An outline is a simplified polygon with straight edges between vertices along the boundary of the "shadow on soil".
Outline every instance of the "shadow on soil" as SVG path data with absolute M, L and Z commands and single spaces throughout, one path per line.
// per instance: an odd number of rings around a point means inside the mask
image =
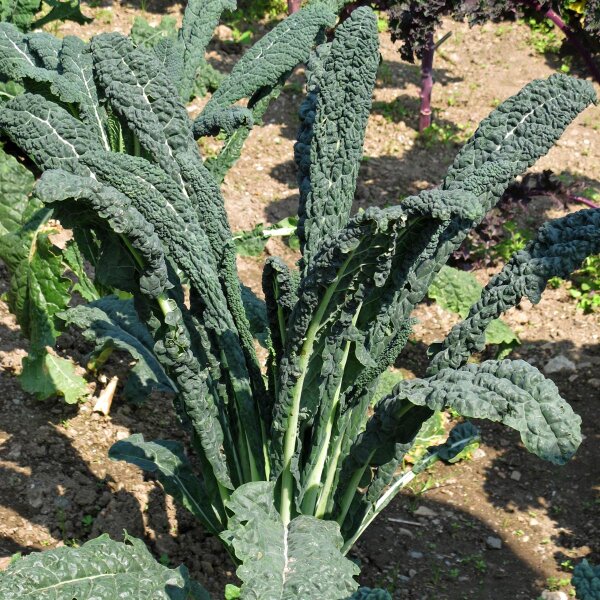
M 185 510 L 175 506 L 158 485 L 145 494 L 131 478 L 107 475 L 105 467 L 99 470 L 79 455 L 67 433 L 78 408 L 57 401 L 41 403 L 24 394 L 10 373 L 0 373 L 1 389 L 13 391 L 0 402 L 0 418 L 5 434 L 0 441 L 0 504 L 9 517 L 2 527 L 0 555 L 39 550 L 75 540 L 82 542 L 106 532 L 118 539 L 124 530 L 147 541 L 156 557 L 174 564 L 185 562 L 194 576 L 220 597 L 224 584 L 232 579 L 232 565 L 216 538 L 208 536 Z M 353 554 L 363 565 L 361 583 L 388 588 L 394 598 L 421 598 L 424 592 L 438 599 L 466 597 L 481 600 L 498 598 L 498 586 L 502 586 L 502 597 L 532 599 L 546 584 L 528 558 L 505 543 L 501 550 L 491 550 L 485 539 L 505 535 L 465 510 L 426 498 L 427 479 L 421 478 L 412 494 L 398 497 L 360 540 Z M 489 423 L 482 424 L 484 442 L 500 452 L 486 473 L 485 492 L 494 506 L 503 511 L 520 510 L 547 514 L 561 527 L 559 545 L 581 549 L 587 544 L 591 553 L 596 552 L 598 505 L 593 489 L 598 483 L 596 465 L 599 435 L 593 426 L 596 409 L 589 395 L 582 398 L 566 378 L 557 379 L 561 391 L 583 417 L 584 443 L 575 460 L 561 470 L 525 453 L 513 431 Z M 138 409 L 117 401 L 111 413 L 110 425 L 143 433 L 147 439 L 182 437 L 173 420 L 167 400 L 155 400 Z M 559 353 L 580 364 L 600 365 L 600 345 L 592 345 L 579 349 L 542 340 L 520 348 L 512 357 L 526 356 L 538 364 Z M 101 465 L 110 442 L 98 440 L 109 420 L 90 413 L 79 436 L 89 435 L 89 442 L 100 454 L 96 462 Z M 419 342 L 408 345 L 397 363 L 423 375 L 426 346 Z M 452 495 L 453 467 L 440 466 L 435 475 Z M 15 331 L 4 328 L 0 330 L 1 350 L 15 349 Z M 48 540 L 40 540 L 38 531 L 24 532 L 21 517 L 48 530 Z M 506 469 L 522 472 L 520 482 L 507 481 Z M 557 564 L 566 560 L 567 554 L 556 554 Z M 424 518 L 419 515 L 418 507 L 429 509 Z

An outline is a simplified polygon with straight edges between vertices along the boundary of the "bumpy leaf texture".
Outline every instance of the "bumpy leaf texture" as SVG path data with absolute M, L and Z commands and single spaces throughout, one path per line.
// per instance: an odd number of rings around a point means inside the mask
M 152 598 L 158 600 L 210 600 L 207 592 L 189 578 L 188 570 L 183 566 L 172 570 L 156 562 L 142 541 L 126 536 L 126 543 L 114 542 L 106 534 L 83 544 L 80 548 L 63 547 L 41 553 L 37 552 L 16 561 L 0 574 L 0 596 L 5 600 L 16 600 L 29 597 L 41 600 L 64 600 L 71 597 L 80 600 L 138 600 L 142 598 Z
M 376 16 L 369 8 L 359 8 L 337 28 L 333 42 L 312 58 L 307 97 L 300 110 L 301 124 L 295 149 L 295 158 L 298 168 L 300 195 L 298 232 L 301 242 L 304 266 L 309 263 L 325 237 L 336 233 L 348 220 L 363 150 L 364 138 L 379 61 L 379 54 Z
M 576 596 L 578 600 L 596 600 L 600 599 L 600 566 L 596 566 L 591 564 L 585 559 L 575 567 L 571 583 L 576 588 Z
M 429 369 L 430 374 L 448 367 L 455 368 L 465 364 L 471 354 L 481 350 L 485 342 L 485 329 L 492 321 L 511 308 L 518 305 L 522 298 L 526 297 L 533 303 L 538 303 L 549 279 L 556 276 L 566 277 L 580 266 L 586 257 L 600 252 L 600 208 L 580 211 L 546 223 L 541 227 L 536 236 L 523 250 L 516 253 L 499 274 L 493 277 L 485 288 L 479 301 L 472 306 L 465 320 L 455 326 L 441 345 L 431 347 L 436 352 Z
M 254 482 L 245 484 L 235 490 L 227 507 L 232 512 L 227 529 L 222 535 L 223 539 L 233 547 L 236 556 L 242 564 L 237 570 L 238 577 L 242 580 L 241 597 L 248 600 L 259 600 L 274 598 L 285 600 L 295 600 L 299 598 L 327 598 L 333 600 L 346 598 L 358 587 L 352 576 L 358 575 L 358 567 L 341 554 L 342 538 L 336 523 L 305 516 L 296 517 L 285 527 L 274 504 L 275 482 Z

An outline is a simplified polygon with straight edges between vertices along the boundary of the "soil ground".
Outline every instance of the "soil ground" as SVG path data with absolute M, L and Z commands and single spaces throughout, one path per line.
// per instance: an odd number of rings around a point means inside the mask
M 386 587 L 394 597 L 419 600 L 504 599 L 537 600 L 544 590 L 570 592 L 570 570 L 583 556 L 600 563 L 600 437 L 596 423 L 600 396 L 600 319 L 598 314 L 583 315 L 563 288 L 548 290 L 539 306 L 526 303 L 506 316 L 523 343 L 513 354 L 543 368 L 552 357 L 561 355 L 574 362 L 574 369 L 550 375 L 581 417 L 584 441 L 575 459 L 563 468 L 553 467 L 526 453 L 514 432 L 492 424 L 482 424 L 483 443 L 470 460 L 452 466 L 436 465 L 393 502 L 357 543 L 354 554 L 362 565 L 361 583 Z M 217 540 L 207 535 L 185 511 L 176 506 L 157 483 L 136 468 L 107 460 L 109 445 L 131 433 L 142 432 L 146 438 L 182 439 L 168 399 L 158 397 L 141 408 L 127 405 L 117 396 L 109 418 L 91 412 L 91 401 L 72 407 L 56 400 L 41 404 L 21 390 L 16 376 L 27 346 L 5 304 L 0 305 L 0 565 L 12 554 L 86 541 L 104 532 L 121 538 L 123 530 L 146 539 L 155 555 L 172 566 L 183 562 L 217 599 L 223 597 L 224 584 L 235 581 L 234 568 Z M 437 184 L 466 136 L 495 105 L 534 78 L 548 76 L 561 62 L 534 52 L 528 28 L 518 22 L 474 28 L 448 21 L 439 33 L 454 32 L 436 56 L 434 102 L 441 141 L 421 139 L 416 132 L 419 68 L 402 62 L 387 33 L 381 33 L 382 65 L 375 94 L 355 207 L 392 204 L 408 194 Z M 296 212 L 297 195 L 292 154 L 304 76 L 300 69 L 266 116 L 264 126 L 254 128 L 241 159 L 226 178 L 224 191 L 233 229 L 248 229 L 260 222 L 273 223 Z M 590 108 L 574 122 L 554 149 L 536 165 L 535 170 L 554 169 L 600 191 L 600 108 Z M 127 32 L 136 14 L 157 22 L 161 13 L 181 14 L 181 6 L 148 2 L 143 12 L 137 3 L 98 3 L 83 9 L 97 18 L 88 26 L 61 25 L 57 31 L 88 36 L 107 29 Z M 396 363 L 410 376 L 424 374 L 426 345 L 443 337 L 455 319 L 437 306 L 425 303 L 418 310 L 419 323 L 412 341 Z M 263 257 L 240 259 L 240 272 L 246 283 L 258 291 Z M 60 340 L 60 350 L 84 361 L 86 347 L 78 337 L 66 333 Z M 534 222 L 563 214 L 566 210 L 540 198 L 531 211 Z M 227 45 L 216 40 L 209 59 L 225 68 L 237 59 Z M 281 243 L 270 241 L 266 253 L 283 253 L 291 262 L 297 257 Z M 7 272 L 0 266 L 0 293 L 6 290 Z M 118 374 L 128 366 L 115 360 L 108 366 Z M 482 283 L 493 271 L 488 269 L 476 272 Z M 215 150 L 209 143 L 203 149 L 206 154 Z

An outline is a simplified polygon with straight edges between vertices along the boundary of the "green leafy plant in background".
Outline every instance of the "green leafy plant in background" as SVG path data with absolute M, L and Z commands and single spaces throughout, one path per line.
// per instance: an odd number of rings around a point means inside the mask
M 600 256 L 587 257 L 581 268 L 574 272 L 571 278 L 572 282 L 572 286 L 569 291 L 572 297 L 577 298 L 578 306 L 586 312 L 592 312 L 600 307 Z
M 59 229 L 51 220 L 52 211 L 36 199 L 29 198 L 35 181 L 31 172 L 17 160 L 0 149 L 0 257 L 11 273 L 7 297 L 9 307 L 15 315 L 23 333 L 29 338 L 29 353 L 23 360 L 21 382 L 24 389 L 42 399 L 61 394 L 69 404 L 76 402 L 88 393 L 85 380 L 75 372 L 74 365 L 68 360 L 59 356 L 52 350 L 59 332 L 56 314 L 68 307 L 72 294 L 77 293 L 88 302 L 100 297 L 86 273 L 77 246 L 69 240 L 62 249 L 53 244 L 53 235 L 59 235 Z
M 191 3 L 177 40 L 164 40 L 151 52 L 118 33 L 103 34 L 74 47 L 85 75 L 65 78 L 60 66 L 73 38 L 51 42 L 52 60 L 44 63 L 32 40 L 6 25 L 0 27 L 1 70 L 27 89 L 0 108 L 0 129 L 42 173 L 34 194 L 64 227 L 73 229 L 80 251 L 94 261 L 96 279 L 106 286 L 132 295 L 127 301 L 111 295 L 65 312 L 62 317 L 96 341 L 96 352 L 103 352 L 110 340 L 135 356 L 139 377 L 169 386 L 200 468 L 190 461 L 181 442 L 145 440 L 139 433 L 113 445 L 109 455 L 152 472 L 162 486 L 219 538 L 237 563 L 241 598 L 346 598 L 356 592 L 358 567 L 346 556 L 359 536 L 402 488 L 436 460 L 454 461 L 479 434 L 467 421 L 453 429 L 445 443 L 428 449 L 409 470 L 402 467 L 423 427 L 436 412 L 450 408 L 465 416 L 491 419 L 519 431 L 525 448 L 558 465 L 570 459 L 581 441 L 580 422 L 553 383 L 525 361 L 467 361 L 484 346 L 487 326 L 525 296 L 537 303 L 549 277 L 567 275 L 600 248 L 600 210 L 585 210 L 548 223 L 488 284 L 463 320 L 434 348 L 426 377 L 401 381 L 378 399 L 379 378 L 395 363 L 412 330 L 412 313 L 453 251 L 499 199 L 507 185 L 548 150 L 576 115 L 596 98 L 590 84 L 561 75 L 533 82 L 490 114 L 459 153 L 440 186 L 385 209 L 373 208 L 350 215 L 379 58 L 376 15 L 368 8 L 356 9 L 326 41 L 325 30 L 337 21 L 330 5 L 315 1 L 283 21 L 245 53 L 193 123 L 184 107 L 204 51 L 207 33 L 224 4 Z M 295 269 L 276 257 L 267 259 L 263 275 L 264 303 L 241 286 L 236 270 L 236 250 L 218 183 L 249 131 L 294 66 L 308 61 L 308 93 L 300 109 L 301 124 L 294 152 L 299 174 L 298 235 L 303 256 Z M 213 163 L 203 162 L 195 139 L 223 131 L 229 136 L 221 154 Z M 269 352 L 265 379 L 255 352 L 254 334 L 266 336 Z M 0 590 L 26 577 L 38 564 L 34 557 L 17 573 L 0 576 Z
M 479 300 L 483 292 L 483 288 L 472 273 L 456 269 L 445 265 L 440 270 L 433 281 L 428 291 L 428 297 L 434 300 L 443 308 L 459 315 L 463 319 L 467 317 L 471 306 Z M 505 358 L 519 342 L 518 336 L 514 332 L 502 319 L 496 319 L 490 323 L 485 331 L 485 340 L 486 344 L 498 346 L 498 353 L 497 358 Z
M 298 220 L 296 217 L 288 217 L 265 229 L 264 224 L 259 224 L 251 230 L 238 232 L 232 236 L 235 241 L 237 253 L 241 256 L 259 256 L 264 252 L 267 242 L 271 238 L 277 237 L 286 238 L 289 246 L 294 250 L 299 250 L 300 246 L 296 231 Z
M 40 28 L 49 23 L 55 21 L 64 21 L 69 20 L 81 24 L 85 24 L 92 21 L 81 12 L 79 0 L 34 0 L 0 0 L 0 21 L 12 23 L 20 29 L 25 30 Z M 36 19 L 37 16 L 44 7 L 45 4 L 50 9 L 43 15 Z

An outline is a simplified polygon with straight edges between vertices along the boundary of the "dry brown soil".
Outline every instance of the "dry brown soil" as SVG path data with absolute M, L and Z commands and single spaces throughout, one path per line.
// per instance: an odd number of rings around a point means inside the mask
M 362 563 L 362 583 L 387 587 L 395 598 L 428 599 L 537 599 L 545 589 L 569 591 L 570 567 L 584 556 L 600 563 L 600 456 L 597 411 L 600 406 L 600 317 L 579 312 L 564 288 L 549 291 L 536 307 L 526 303 L 506 316 L 523 341 L 513 357 L 524 358 L 542 368 L 551 357 L 561 354 L 575 362 L 575 370 L 551 376 L 582 418 L 585 439 L 575 459 L 563 468 L 553 467 L 526 453 L 513 431 L 482 423 L 483 443 L 472 459 L 454 466 L 437 465 L 397 498 L 357 544 L 354 555 Z M 169 401 L 159 398 L 137 409 L 116 398 L 110 417 L 93 414 L 90 401 L 74 407 L 57 401 L 39 403 L 21 391 L 16 377 L 27 346 L 5 304 L 0 305 L 0 565 L 14 552 L 28 552 L 84 541 L 105 532 L 119 538 L 123 530 L 146 539 L 155 555 L 174 565 L 184 562 L 218 599 L 226 582 L 235 582 L 234 569 L 222 547 L 166 496 L 159 485 L 136 468 L 107 460 L 109 445 L 133 432 L 142 432 L 146 438 L 181 439 Z M 528 41 L 529 30 L 521 24 L 490 25 L 470 30 L 462 24 L 446 23 L 442 32 L 454 32 L 436 57 L 434 100 L 437 124 L 455 136 L 445 143 L 424 144 L 415 131 L 419 76 L 417 67 L 402 63 L 386 32 L 380 36 L 384 62 L 377 85 L 355 208 L 393 203 L 412 192 L 437 184 L 465 136 L 499 102 L 534 78 L 548 75 L 560 64 L 535 53 Z M 224 191 L 233 228 L 246 229 L 260 222 L 272 223 L 295 212 L 298 199 L 292 155 L 303 76 L 300 69 L 267 115 L 264 126 L 254 128 L 241 159 L 225 180 Z M 557 145 L 535 168 L 571 173 L 578 180 L 600 189 L 600 108 L 591 108 L 576 120 Z M 434 305 L 424 305 L 417 310 L 420 322 L 413 339 L 396 364 L 417 376 L 425 371 L 425 345 L 442 337 L 455 318 Z M 102 3 L 84 8 L 97 19 L 85 28 L 64 24 L 58 31 L 89 36 L 101 30 L 128 30 L 135 15 L 143 13 L 138 3 Z M 262 258 L 240 260 L 240 271 L 246 283 L 259 290 Z M 61 350 L 83 360 L 86 348 L 79 338 L 66 334 L 60 340 Z M 237 58 L 224 43 L 215 42 L 210 59 L 227 67 Z M 181 6 L 147 3 L 147 18 L 156 22 L 161 11 L 181 15 Z M 565 211 L 541 199 L 534 209 L 535 219 L 558 216 Z M 284 253 L 289 260 L 297 258 L 281 243 L 269 242 L 267 253 Z M 489 536 L 501 539 L 501 548 L 494 549 L 485 541 Z M 0 293 L 6 289 L 7 272 L 0 267 Z M 121 373 L 128 365 L 111 361 L 109 369 Z M 483 282 L 493 271 L 476 273 Z

